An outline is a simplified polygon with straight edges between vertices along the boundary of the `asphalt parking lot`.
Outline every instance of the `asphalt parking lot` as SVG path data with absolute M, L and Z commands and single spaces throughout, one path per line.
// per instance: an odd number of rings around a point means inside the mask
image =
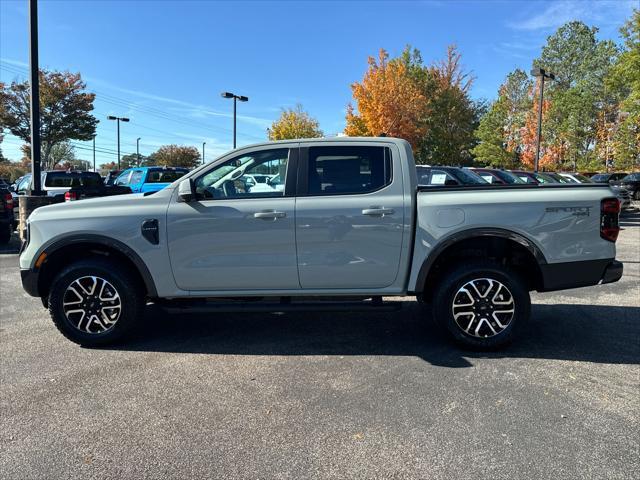
M 455 347 L 427 320 L 418 305 L 409 301 L 401 312 L 372 314 L 267 314 L 169 315 L 150 307 L 142 329 L 130 342 L 115 349 L 82 349 L 59 335 L 38 299 L 27 296 L 21 288 L 14 243 L 0 251 L 0 477 L 8 479 L 45 478 L 250 478 L 365 477 L 469 479 L 486 478 L 637 478 L 640 462 L 640 210 L 622 217 L 623 231 L 618 242 L 618 258 L 626 264 L 624 278 L 616 284 L 533 296 L 533 316 L 522 338 L 506 351 L 487 354 L 467 352 Z

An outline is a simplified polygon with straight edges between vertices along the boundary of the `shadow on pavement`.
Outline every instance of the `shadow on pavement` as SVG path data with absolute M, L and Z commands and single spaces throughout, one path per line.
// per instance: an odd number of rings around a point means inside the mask
M 620 227 L 639 226 L 640 224 L 640 209 L 634 207 L 634 209 L 622 212 L 620 216 Z
M 14 255 L 19 253 L 20 245 L 21 243 L 18 235 L 14 232 L 8 244 L 0 244 L 0 255 L 6 254 L 10 254 Z
M 416 302 L 406 302 L 402 311 L 395 313 L 378 313 L 363 315 L 352 313 L 320 314 L 316 313 L 260 314 L 217 314 L 213 315 L 181 314 L 168 314 L 158 307 L 150 306 L 142 326 L 128 342 L 116 348 L 122 350 L 209 354 L 260 355 L 366 355 L 417 356 L 434 365 L 456 368 L 473 366 L 472 358 L 535 358 L 621 364 L 640 364 L 640 308 L 585 305 L 534 305 L 532 319 L 515 343 L 505 350 L 496 352 L 475 352 L 462 350 L 449 342 L 448 337 L 427 319 L 425 310 Z

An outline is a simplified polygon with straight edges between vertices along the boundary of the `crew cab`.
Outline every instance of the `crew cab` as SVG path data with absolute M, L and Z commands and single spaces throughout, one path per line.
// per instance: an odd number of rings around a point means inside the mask
M 180 167 L 134 167 L 122 171 L 118 176 L 113 183 L 116 186 L 125 186 L 130 188 L 133 193 L 152 193 L 160 190 L 166 187 L 176 180 L 186 174 L 190 170 Z
M 126 195 L 41 207 L 30 216 L 20 259 L 23 288 L 30 294 L 41 298 L 58 329 L 72 341 L 93 347 L 122 339 L 139 320 L 146 303 L 153 302 L 173 311 L 224 311 L 361 310 L 382 311 L 401 307 L 403 302 L 385 302 L 384 297 L 412 295 L 426 304 L 425 315 L 434 317 L 459 343 L 476 348 L 494 348 L 509 343 L 530 317 L 530 291 L 549 291 L 614 282 L 621 278 L 623 265 L 615 260 L 619 202 L 605 185 L 442 185 L 418 186 L 416 168 L 409 143 L 398 138 L 345 138 L 292 140 L 254 145 L 232 151 L 194 170 L 152 196 Z M 285 188 L 253 192 L 241 178 L 265 170 L 279 172 Z

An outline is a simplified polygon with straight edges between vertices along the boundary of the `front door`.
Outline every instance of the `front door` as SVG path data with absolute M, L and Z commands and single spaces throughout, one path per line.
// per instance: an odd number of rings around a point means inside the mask
M 404 232 L 404 192 L 400 162 L 394 146 L 374 146 L 370 144 L 361 146 L 350 144 L 327 146 L 320 145 L 301 148 L 299 190 L 296 206 L 296 230 L 300 284 L 303 289 L 344 289 L 383 288 L 393 284 L 398 273 Z
M 230 159 L 217 164 L 194 179 L 198 196 L 196 201 L 186 203 L 173 200 L 168 210 L 167 221 L 169 253 L 175 281 L 181 289 L 196 291 L 230 291 L 299 289 L 295 242 L 295 167 L 298 148 L 296 144 L 273 147 L 265 147 L 237 155 Z M 257 174 L 269 177 L 265 184 L 247 181 Z

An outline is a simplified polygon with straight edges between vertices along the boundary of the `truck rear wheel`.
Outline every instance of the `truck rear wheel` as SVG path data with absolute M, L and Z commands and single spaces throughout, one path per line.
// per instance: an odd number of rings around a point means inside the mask
M 51 286 L 48 299 L 49 312 L 55 325 L 65 337 L 74 342 L 86 347 L 103 346 L 118 341 L 128 333 L 142 314 L 144 305 L 144 295 L 130 273 L 117 263 L 109 262 L 101 258 L 78 260 L 67 267 L 55 277 Z
M 530 297 L 526 284 L 517 273 L 499 264 L 483 261 L 462 264 L 440 278 L 433 297 L 433 318 L 448 331 L 457 342 L 465 346 L 480 349 L 495 349 L 509 344 L 530 317 Z

